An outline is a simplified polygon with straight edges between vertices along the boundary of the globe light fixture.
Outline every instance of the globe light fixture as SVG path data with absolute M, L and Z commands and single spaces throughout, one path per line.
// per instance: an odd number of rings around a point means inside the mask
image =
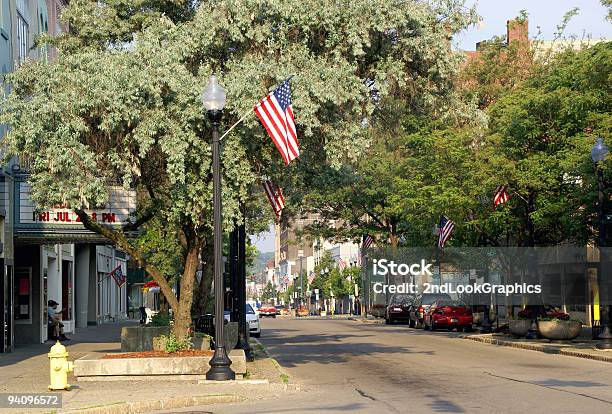
M 591 157 L 594 163 L 598 163 L 604 161 L 609 152 L 609 148 L 603 141 L 603 137 L 598 137 L 595 143 L 592 148 L 591 153 Z
M 226 93 L 224 89 L 218 82 L 217 78 L 214 74 L 210 76 L 209 81 L 206 87 L 202 93 L 201 98 L 203 105 L 207 111 L 222 111 L 226 103 Z

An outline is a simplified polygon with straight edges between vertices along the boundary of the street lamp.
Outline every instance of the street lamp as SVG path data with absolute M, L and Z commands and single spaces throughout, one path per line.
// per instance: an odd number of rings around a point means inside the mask
M 605 280 L 604 282 L 602 272 L 603 268 L 602 264 L 606 240 L 605 233 L 604 185 L 603 172 L 601 165 L 609 152 L 608 146 L 603 142 L 603 138 L 598 137 L 591 151 L 591 157 L 596 166 L 598 179 L 598 203 L 599 229 L 599 252 L 600 256 L 598 274 L 598 283 L 600 287 L 600 305 L 603 301 L 604 307 L 604 317 L 602 321 L 602 330 L 598 338 L 603 341 L 595 346 L 599 349 L 612 349 L 612 306 L 605 302 L 609 300 L 609 290 Z
M 206 379 L 221 381 L 235 379 L 235 374 L 230 368 L 231 363 L 224 346 L 224 307 L 222 245 L 222 218 L 220 164 L 220 142 L 218 129 L 226 99 L 226 92 L 218 82 L 216 76 L 212 75 L 205 89 L 202 93 L 201 99 L 213 127 L 212 136 L 213 195 L 214 246 L 214 284 L 215 306 L 215 352 L 209 363 L 211 368 L 206 375 Z
M 304 256 L 304 251 L 302 250 L 298 250 L 298 257 L 300 261 L 299 280 L 299 297 L 298 312 L 298 317 L 300 309 L 303 307 L 303 294 L 302 290 L 303 286 L 302 274 L 303 268 L 302 260 Z

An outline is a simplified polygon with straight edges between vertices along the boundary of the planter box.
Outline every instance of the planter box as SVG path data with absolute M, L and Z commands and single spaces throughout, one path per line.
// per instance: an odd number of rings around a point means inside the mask
M 209 338 L 194 337 L 191 342 L 192 342 L 193 348 L 191 349 L 202 350 L 211 350 Z M 166 347 L 166 343 L 167 337 L 154 337 L 153 340 L 153 351 L 165 351 Z
M 136 358 L 102 359 L 105 354 L 89 354 L 75 361 L 74 374 L 81 381 L 110 380 L 113 376 L 117 380 L 125 380 L 125 377 L 154 376 L 203 376 L 210 368 L 209 361 L 213 356 L 148 358 Z M 237 349 L 229 351 L 229 356 L 232 361 L 231 369 L 238 375 L 244 375 L 246 371 L 246 358 L 243 350 Z
M 192 339 L 193 349 L 200 350 L 209 350 L 211 349 L 210 342 L 209 338 L 195 337 Z
M 170 327 L 168 326 L 152 327 L 140 326 L 131 326 L 121 328 L 121 352 L 140 352 L 153 350 L 153 338 L 165 335 L 169 335 L 170 331 Z
M 538 324 L 540 334 L 545 338 L 551 340 L 572 340 L 579 336 L 582 330 L 582 323 L 578 321 L 539 321 Z
M 515 319 L 517 320 L 511 319 L 507 322 L 509 322 L 509 329 L 511 334 L 516 337 L 522 337 L 526 335 L 531 325 L 531 320 Z

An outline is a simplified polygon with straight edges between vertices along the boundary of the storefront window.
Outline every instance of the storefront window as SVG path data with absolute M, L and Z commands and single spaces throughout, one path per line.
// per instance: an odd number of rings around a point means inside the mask
M 32 280 L 31 275 L 31 267 L 15 268 L 14 302 L 15 309 L 14 316 L 17 323 L 32 323 L 32 288 L 31 284 Z

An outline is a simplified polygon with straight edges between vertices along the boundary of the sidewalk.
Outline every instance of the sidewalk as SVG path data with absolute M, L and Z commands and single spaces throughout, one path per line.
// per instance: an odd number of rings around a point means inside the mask
M 248 399 L 270 398 L 291 393 L 283 383 L 272 362 L 264 357 L 258 357 L 255 362 L 247 364 L 248 380 L 222 383 L 199 383 L 195 380 L 77 382 L 74 376 L 70 374 L 68 380 L 73 390 L 62 392 L 63 406 L 59 413 L 71 413 L 78 412 L 102 414 L 121 414 L 150 412 L 156 410 L 241 401 Z M 49 382 L 49 363 L 47 354 L 53 342 L 18 347 L 13 353 L 0 355 L 0 393 L 46 393 Z M 82 329 L 65 344 L 69 353 L 69 360 L 74 361 L 88 353 L 97 352 L 103 353 L 120 351 L 120 335 L 121 327 L 137 324 L 137 322 L 123 321 Z M 0 413 L 39 412 L 51 412 L 51 409 L 33 409 L 25 410 L 0 408 Z
M 579 338 L 573 341 L 560 341 L 552 342 L 545 339 L 529 340 L 496 333 L 492 334 L 481 334 L 477 333 L 459 334 L 455 337 L 493 345 L 506 346 L 515 348 L 561 355 L 570 356 L 612 363 L 612 351 L 601 351 L 594 348 L 598 342 L 588 338 L 591 329 L 587 329 Z M 348 319 L 358 322 L 372 324 L 385 324 L 384 319 L 371 317 L 365 319 L 362 317 L 354 317 Z
M 612 363 L 612 351 L 600 351 L 595 348 L 598 341 L 583 339 L 579 339 L 574 341 L 552 342 L 544 339 L 532 340 L 517 338 L 502 334 L 465 334 L 458 336 L 461 338 L 484 343 L 495 345 L 507 346 L 515 348 L 542 352 L 589 359 Z

